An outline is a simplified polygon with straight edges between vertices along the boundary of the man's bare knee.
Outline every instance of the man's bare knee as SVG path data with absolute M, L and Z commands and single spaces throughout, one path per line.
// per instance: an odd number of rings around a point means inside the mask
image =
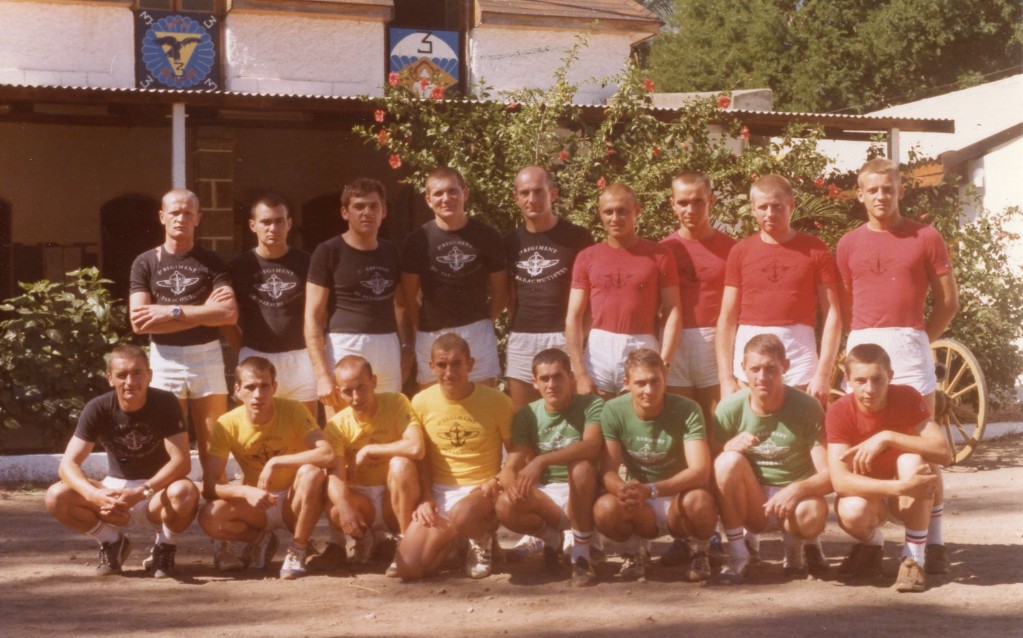
M 745 465 L 748 465 L 748 461 L 743 454 L 736 452 L 725 450 L 718 455 L 713 464 L 714 474 L 717 479 L 718 483 L 733 477 L 738 470 Z

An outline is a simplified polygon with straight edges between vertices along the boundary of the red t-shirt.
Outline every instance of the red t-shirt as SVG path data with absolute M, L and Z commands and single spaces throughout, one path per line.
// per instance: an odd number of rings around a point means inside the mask
M 931 415 L 925 401 L 918 391 L 907 385 L 889 385 L 887 405 L 877 413 L 867 413 L 857 408 L 853 394 L 843 396 L 828 407 L 825 426 L 828 444 L 845 444 L 851 446 L 861 443 L 880 431 L 887 430 L 916 436 L 916 426 Z M 904 452 L 889 447 L 875 462 L 869 476 L 881 479 L 895 478 L 897 458 Z
M 735 239 L 719 231 L 715 231 L 712 236 L 704 240 L 684 239 L 676 230 L 662 241 L 661 245 L 665 246 L 672 252 L 678 268 L 679 286 L 681 300 L 683 327 L 688 328 L 715 327 L 719 315 L 724 284 L 726 259 L 733 246 L 737 243 Z
M 924 316 L 926 296 L 931 278 L 948 273 L 952 268 L 948 250 L 939 232 L 931 226 L 906 219 L 893 231 L 873 231 L 865 224 L 843 236 L 837 245 L 836 258 L 839 273 L 846 288 L 852 292 L 852 329 L 883 327 L 909 327 L 919 330 L 925 329 Z
M 587 248 L 579 252 L 573 267 L 571 288 L 588 290 L 593 328 L 619 334 L 642 335 L 655 335 L 661 288 L 678 286 L 678 273 L 673 256 L 669 250 L 655 242 L 641 238 L 634 247 L 616 249 L 603 242 Z
M 826 244 L 816 237 L 799 232 L 792 239 L 782 244 L 770 244 L 763 241 L 759 233 L 740 241 L 728 255 L 724 285 L 736 287 L 739 291 L 739 325 L 784 326 L 798 324 L 817 326 L 817 286 L 834 284 L 836 280 L 834 261 Z

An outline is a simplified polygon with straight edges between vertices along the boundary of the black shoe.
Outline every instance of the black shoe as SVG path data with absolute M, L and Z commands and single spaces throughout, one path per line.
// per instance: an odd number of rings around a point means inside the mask
M 827 576 L 829 569 L 828 563 L 822 552 L 820 546 L 814 543 L 807 543 L 803 548 L 804 562 L 810 575 L 818 579 L 822 579 Z
M 884 553 L 883 546 L 856 544 L 839 569 L 839 572 L 853 579 L 876 579 L 881 576 Z
M 690 550 L 687 540 L 683 538 L 674 538 L 672 544 L 665 553 L 661 555 L 659 562 L 662 566 L 669 567 L 676 566 L 680 566 L 686 563 L 690 557 Z
M 848 555 L 843 560 L 838 569 L 839 574 L 846 575 L 852 574 L 858 562 L 860 553 L 865 546 L 861 543 L 857 543 L 852 546 Z
M 950 566 L 947 555 L 946 545 L 940 544 L 928 544 L 925 548 L 925 570 L 927 574 L 948 574 Z
M 151 554 L 143 562 L 143 568 L 152 573 L 153 577 L 159 579 L 171 577 L 175 571 L 175 561 L 176 545 L 162 543 L 158 543 L 152 547 Z
M 101 543 L 99 551 L 99 562 L 96 572 L 97 576 L 106 576 L 122 573 L 122 567 L 131 550 L 131 545 L 129 539 L 121 533 L 118 540 L 107 543 Z

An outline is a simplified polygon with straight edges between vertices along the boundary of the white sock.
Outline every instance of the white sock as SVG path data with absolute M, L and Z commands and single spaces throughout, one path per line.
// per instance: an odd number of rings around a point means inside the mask
M 166 524 L 162 524 L 161 528 L 157 531 L 156 538 L 156 544 L 176 545 L 178 540 L 179 534 L 169 529 Z
M 748 561 L 750 556 L 749 551 L 744 540 L 744 528 L 740 527 L 725 530 L 725 535 L 727 539 L 729 550 L 729 554 L 734 560 Z
M 101 521 L 92 529 L 85 533 L 95 538 L 100 544 L 116 542 L 121 537 L 121 533 L 119 529 Z
M 937 504 L 932 507 L 930 519 L 927 532 L 927 540 L 928 544 L 940 545 L 944 544 L 942 533 L 943 509 L 943 504 Z
M 759 552 L 760 546 L 760 536 L 759 534 L 746 531 L 745 536 L 745 540 L 748 544 L 752 551 Z
M 879 528 L 875 528 L 871 536 L 861 543 L 865 545 L 878 546 L 883 546 L 884 542 L 884 536 Z
M 296 540 L 292 539 L 289 548 L 299 559 L 303 559 L 305 557 L 307 549 L 307 544 L 299 544 Z
M 574 542 L 571 551 L 571 558 L 573 562 L 580 558 L 585 558 L 590 561 L 590 548 L 593 532 L 581 532 L 572 528 L 572 534 Z
M 902 557 L 909 557 L 918 563 L 921 567 L 924 566 L 925 556 L 925 549 L 928 538 L 928 530 L 911 530 L 906 527 L 905 534 L 905 542 L 902 553 Z

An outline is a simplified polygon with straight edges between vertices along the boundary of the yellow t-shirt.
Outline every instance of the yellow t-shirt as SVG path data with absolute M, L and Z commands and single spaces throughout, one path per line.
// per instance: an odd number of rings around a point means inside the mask
M 345 458 L 346 467 L 351 471 L 354 466 L 356 453 L 368 444 L 386 444 L 400 440 L 408 427 L 421 427 L 418 421 L 413 414 L 409 400 L 402 394 L 389 392 L 377 394 L 378 407 L 376 413 L 370 422 L 360 424 L 351 407 L 347 407 L 330 419 L 324 429 L 325 436 L 337 455 Z M 363 465 L 355 469 L 351 482 L 357 485 L 366 486 L 386 485 L 389 463 L 388 458 L 366 459 Z
M 412 400 L 413 413 L 423 426 L 428 442 L 428 452 L 435 484 L 466 486 L 480 484 L 497 475 L 501 466 L 503 442 L 509 440 L 514 413 L 511 398 L 492 387 L 476 384 L 473 393 L 462 401 L 450 401 L 444 397 L 439 386 L 435 385 L 417 394 Z
M 231 453 L 243 472 L 243 481 L 245 485 L 255 486 L 266 463 L 273 457 L 303 452 L 309 449 L 306 440 L 307 436 L 318 429 L 313 417 L 302 403 L 288 399 L 274 398 L 274 415 L 268 423 L 260 426 L 253 425 L 247 417 L 244 406 L 240 406 L 220 417 L 212 432 L 208 455 L 226 460 Z M 290 488 L 294 481 L 298 468 L 276 471 L 268 491 L 280 491 Z

